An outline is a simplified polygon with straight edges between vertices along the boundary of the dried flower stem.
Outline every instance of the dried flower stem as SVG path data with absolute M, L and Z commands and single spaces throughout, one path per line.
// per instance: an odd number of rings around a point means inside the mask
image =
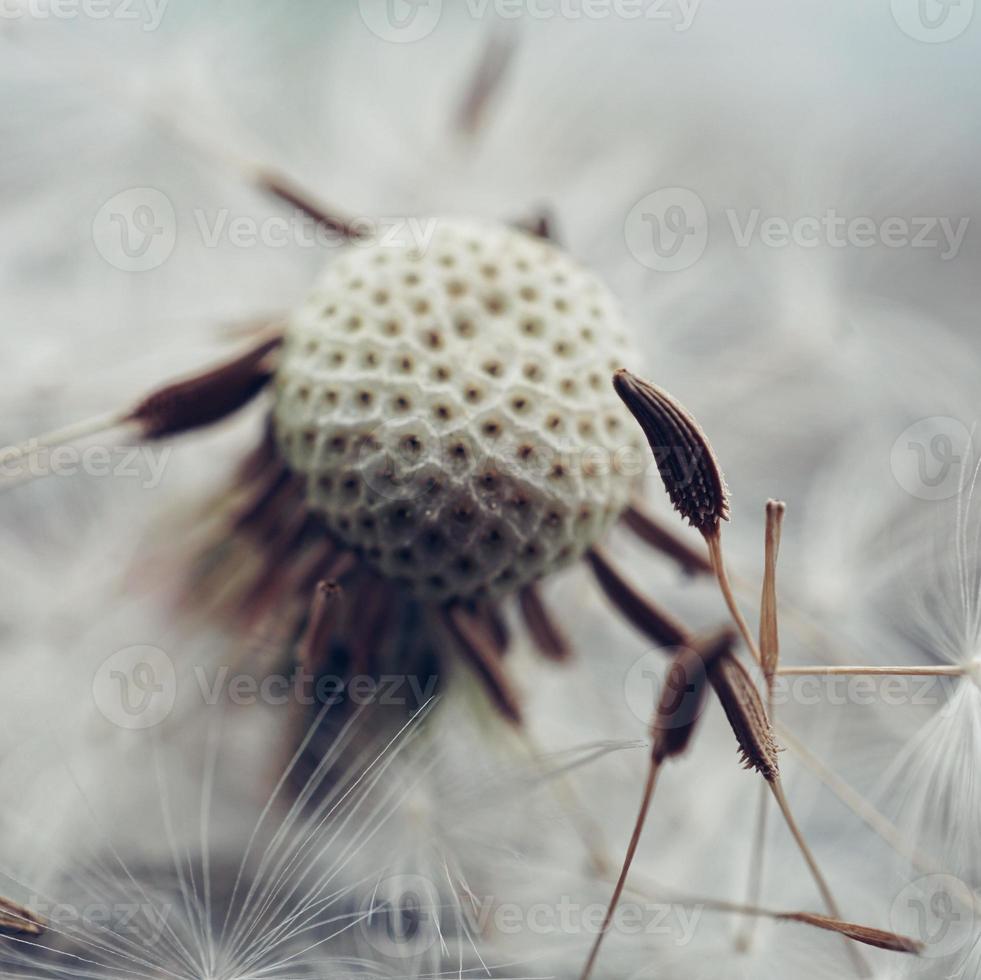
M 733 620 L 757 663 L 761 663 L 762 655 L 736 600 L 726 568 L 721 543 L 721 533 L 717 530 L 710 535 L 706 535 L 706 541 L 722 595 Z
M 892 822 L 845 780 L 827 766 L 787 731 L 781 727 L 781 737 L 802 763 L 807 768 L 850 810 L 884 841 L 923 874 L 942 873 L 942 864 L 916 847 Z M 972 909 L 975 915 L 981 915 L 981 895 L 962 882 L 951 877 L 949 888 L 966 908 Z
M 774 677 L 779 661 L 778 605 L 776 583 L 776 571 L 785 505 L 781 502 L 770 500 L 766 506 L 766 525 L 764 555 L 764 575 L 761 600 L 760 629 L 760 641 L 761 664 L 767 688 L 767 716 L 772 720 L 774 713 Z M 761 900 L 765 863 L 765 849 L 769 809 L 769 794 L 765 782 L 760 788 L 757 809 L 756 827 L 751 854 L 747 899 L 747 905 L 758 906 Z M 758 920 L 754 917 L 747 921 L 743 933 L 736 938 L 736 948 L 744 952 L 751 948 Z
M 754 906 L 709 897 L 678 893 L 648 880 L 646 887 L 639 887 L 636 880 L 643 875 L 635 872 L 624 890 L 650 900 L 661 900 L 675 906 L 702 909 L 777 921 L 789 921 L 840 934 L 863 944 L 896 952 L 916 955 L 923 951 L 923 944 L 903 935 L 808 912 L 777 910 L 762 906 Z
M 935 665 L 913 666 L 870 666 L 809 665 L 805 666 L 793 666 L 777 668 L 776 674 L 780 676 L 798 676 L 813 675 L 828 676 L 837 675 L 870 676 L 961 676 L 969 672 L 965 667 L 957 665 L 951 666 Z
M 644 825 L 653 797 L 660 765 L 657 760 L 652 757 L 645 783 L 641 804 L 624 860 L 604 919 L 590 952 L 588 959 L 580 976 L 580 980 L 589 980 L 601 948 L 603 939 L 609 928 L 623 892 L 641 837 Z
M 737 739 L 745 765 L 758 771 L 765 779 L 830 914 L 836 918 L 841 918 L 837 904 L 814 856 L 806 842 L 794 818 L 780 781 L 777 747 L 768 717 L 758 690 L 743 665 L 731 655 L 720 657 L 709 671 L 709 677 Z M 849 945 L 849 953 L 861 977 L 870 975 L 867 965 L 854 948 Z
M 764 563 L 764 577 L 762 591 L 760 619 L 760 642 L 761 664 L 768 691 L 768 698 L 772 703 L 773 680 L 779 665 L 778 599 L 776 582 L 777 566 L 782 529 L 786 506 L 782 501 L 769 500 L 766 506 L 766 521 Z
M 665 760 L 682 754 L 689 744 L 703 704 L 708 684 L 708 673 L 716 660 L 731 653 L 736 639 L 729 630 L 724 630 L 678 653 L 671 665 L 652 724 L 653 740 L 649 766 L 640 807 L 612 897 L 582 973 L 580 980 L 589 980 L 604 939 L 620 901 L 647 819 L 661 766 Z

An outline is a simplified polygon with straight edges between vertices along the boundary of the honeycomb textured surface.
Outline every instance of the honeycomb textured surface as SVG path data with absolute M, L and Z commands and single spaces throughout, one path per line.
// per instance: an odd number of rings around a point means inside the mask
M 278 444 L 291 469 L 305 477 L 308 507 L 324 516 L 331 531 L 385 575 L 403 584 L 419 597 L 438 600 L 507 593 L 580 557 L 624 510 L 642 454 L 642 436 L 611 387 L 611 373 L 634 359 L 617 301 L 597 277 L 552 244 L 500 224 L 434 218 L 432 238 L 424 247 L 361 243 L 347 247 L 331 263 L 302 307 L 292 316 L 276 380 L 275 430 Z

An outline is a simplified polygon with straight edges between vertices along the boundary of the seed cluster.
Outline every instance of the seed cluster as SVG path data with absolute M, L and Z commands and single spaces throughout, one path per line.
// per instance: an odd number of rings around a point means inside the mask
M 580 556 L 623 510 L 628 500 L 641 447 L 640 436 L 611 387 L 611 374 L 633 359 L 619 307 L 608 288 L 554 245 L 503 225 L 440 218 L 427 246 L 391 246 L 379 242 L 354 244 L 332 262 L 308 299 L 292 318 L 276 380 L 275 424 L 278 443 L 290 467 L 307 479 L 307 504 L 325 517 L 331 530 L 385 573 L 422 597 L 440 599 L 509 592 Z

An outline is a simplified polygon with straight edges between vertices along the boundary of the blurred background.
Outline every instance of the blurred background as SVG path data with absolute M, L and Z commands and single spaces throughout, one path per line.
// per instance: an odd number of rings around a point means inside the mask
M 719 0 L 0 0 L 0 445 L 125 406 L 155 383 L 235 350 L 253 323 L 287 314 L 339 247 L 260 185 L 275 170 L 377 233 L 400 235 L 421 215 L 466 214 L 511 221 L 547 209 L 565 247 L 606 281 L 624 304 L 641 352 L 638 371 L 679 396 L 709 433 L 734 493 L 727 548 L 746 609 L 757 609 L 765 499 L 788 502 L 780 569 L 785 663 L 973 665 L 978 655 L 977 553 L 970 494 L 978 410 L 981 30 L 972 0 L 722 4 Z M 134 647 L 161 649 L 183 671 L 221 661 L 223 638 L 213 623 L 177 630 L 166 597 L 174 571 L 145 559 L 164 541 L 173 548 L 255 438 L 261 420 L 250 413 L 226 426 L 109 464 L 70 458 L 30 484 L 11 479 L 0 497 L 0 799 L 10 822 L 0 839 L 7 894 L 24 899 L 84 865 L 116 849 L 162 890 L 194 891 L 151 869 L 197 849 L 203 786 L 222 842 L 238 855 L 279 771 L 282 715 L 269 705 L 223 715 L 179 712 L 138 736 L 107 716 L 96 691 L 112 657 Z M 975 895 L 981 717 L 971 673 L 885 696 L 880 686 L 788 691 L 779 718 L 815 758 L 785 752 L 786 780 L 801 822 L 837 884 L 848 919 L 943 939 L 918 963 L 871 955 L 876 976 L 981 976 Z M 580 652 L 567 673 L 516 653 L 535 735 L 549 754 L 603 743 L 603 755 L 577 774 L 580 806 L 620 854 L 628 833 L 643 765 L 648 648 L 572 570 L 548 585 Z M 455 856 L 480 868 L 464 876 L 524 909 L 563 893 L 602 903 L 610 891 L 571 859 L 568 812 L 531 801 L 530 777 L 464 704 L 443 703 L 434 726 L 452 735 L 435 784 L 415 783 L 420 811 L 454 824 L 455 805 L 480 819 Z M 750 858 L 757 795 L 716 708 L 693 755 L 671 773 L 642 851 L 646 874 L 688 894 L 741 900 Z M 735 956 L 732 918 L 709 912 L 690 930 L 617 937 L 600 972 L 608 977 L 843 976 L 842 943 L 787 924 L 762 928 L 753 951 Z M 373 975 L 575 976 L 590 938 L 582 927 L 507 931 L 485 925 L 406 963 L 384 948 L 344 947 L 344 962 L 281 963 L 265 976 L 296 976 Z M 617 552 L 644 588 L 699 628 L 724 616 L 717 595 L 623 537 Z M 813 907 L 810 883 L 788 838 L 773 824 L 764 900 L 779 908 Z M 386 874 L 435 875 L 413 850 L 414 817 L 359 852 Z M 106 955 L 43 976 L 119 976 L 123 961 Z M 207 969 L 163 963 L 137 975 L 209 977 Z M 670 508 L 653 472 L 645 491 L 651 507 L 669 519 Z M 492 800 L 460 787 L 469 778 L 497 787 Z M 869 802 L 897 833 L 883 831 L 856 800 Z M 197 846 L 185 844 L 177 815 L 185 811 Z M 10 976 L 31 976 L 26 959 L 10 967 Z

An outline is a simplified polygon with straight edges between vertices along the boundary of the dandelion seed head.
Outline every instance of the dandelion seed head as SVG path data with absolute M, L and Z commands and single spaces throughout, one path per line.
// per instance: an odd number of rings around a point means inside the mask
M 330 266 L 307 301 L 293 317 L 277 379 L 276 426 L 279 445 L 291 468 L 305 477 L 307 502 L 343 541 L 362 550 L 381 571 L 429 599 L 507 593 L 579 558 L 625 508 L 633 479 L 617 455 L 639 443 L 639 435 L 609 387 L 610 374 L 631 359 L 631 347 L 617 303 L 600 280 L 552 244 L 503 225 L 440 218 L 428 246 L 356 244 Z

